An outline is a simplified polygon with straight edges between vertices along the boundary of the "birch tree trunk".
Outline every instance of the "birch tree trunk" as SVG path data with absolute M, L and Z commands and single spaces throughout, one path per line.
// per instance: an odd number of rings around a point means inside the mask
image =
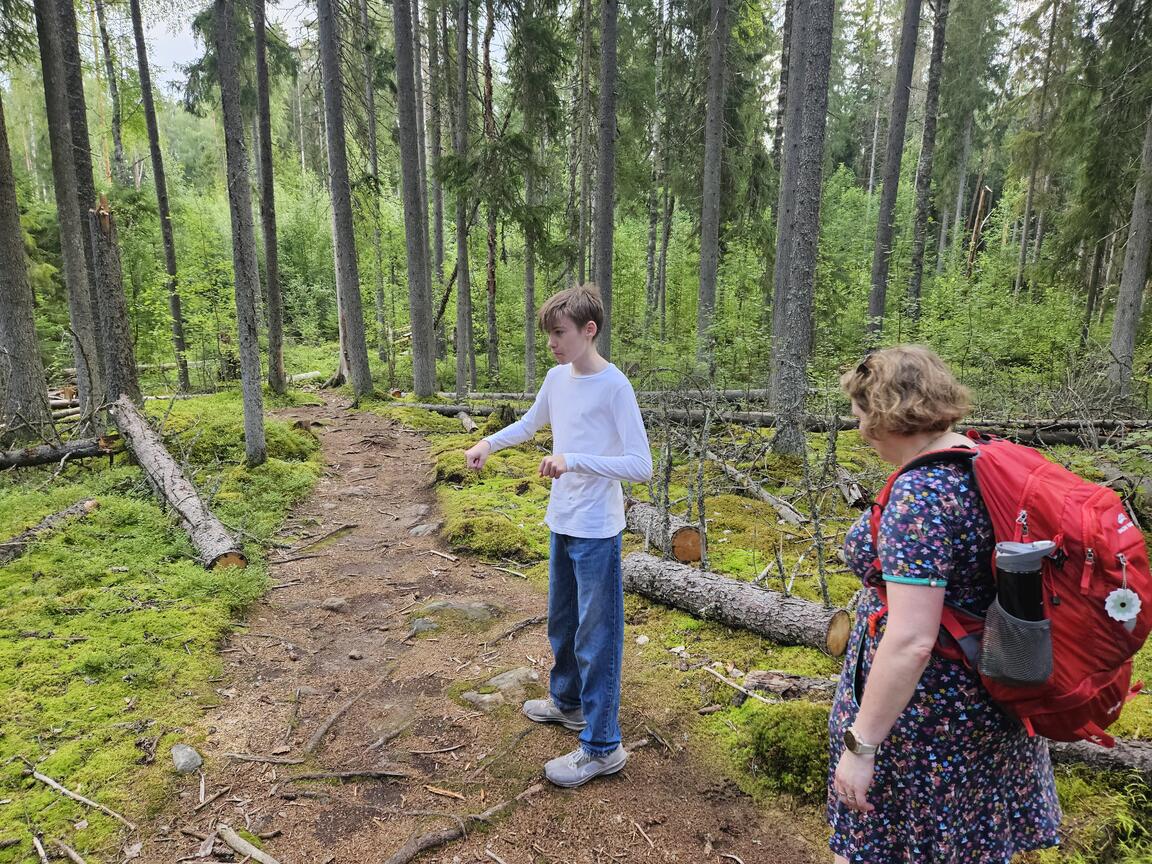
M 236 37 L 234 0 L 214 0 L 217 60 L 224 130 L 232 237 L 235 298 L 244 418 L 246 465 L 251 468 L 262 464 L 267 458 L 263 420 L 262 381 L 256 310 L 259 281 L 243 117 L 240 101 L 240 75 Z

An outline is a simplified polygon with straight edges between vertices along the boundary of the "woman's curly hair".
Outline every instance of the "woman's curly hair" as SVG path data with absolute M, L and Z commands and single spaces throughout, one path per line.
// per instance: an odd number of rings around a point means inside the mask
M 902 345 L 871 352 L 855 368 L 841 376 L 840 383 L 843 391 L 862 411 L 861 431 L 865 433 L 881 433 L 903 435 L 945 431 L 967 414 L 971 403 L 969 389 L 958 382 L 941 358 L 931 349 L 917 345 Z

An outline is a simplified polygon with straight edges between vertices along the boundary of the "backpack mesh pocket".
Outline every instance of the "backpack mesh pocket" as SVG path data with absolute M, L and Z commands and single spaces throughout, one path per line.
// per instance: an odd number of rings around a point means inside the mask
M 1049 620 L 1032 621 L 1016 618 L 1005 611 L 996 598 L 988 609 L 985 621 L 978 667 L 980 673 L 987 678 L 1012 686 L 1035 686 L 1045 684 L 1053 671 L 1052 643 Z

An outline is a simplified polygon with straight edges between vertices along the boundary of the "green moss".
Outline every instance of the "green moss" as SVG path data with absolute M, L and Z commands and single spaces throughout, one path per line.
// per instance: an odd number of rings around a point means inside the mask
M 1100 864 L 1144 864 L 1152 859 L 1152 798 L 1147 784 L 1137 775 L 1103 773 L 1080 766 L 1060 766 L 1056 772 L 1057 789 L 1063 814 L 1061 847 L 1036 852 L 1025 860 L 1031 864 Z
M 827 706 L 801 701 L 790 701 L 771 705 L 757 704 L 752 708 L 745 741 L 749 769 L 753 777 L 767 789 L 788 794 L 806 803 L 817 804 L 826 798 L 829 753 L 828 734 L 829 710 Z
M 47 469 L 0 476 L 0 538 L 5 538 L 76 501 L 95 497 L 100 508 L 31 547 L 0 571 L 0 771 L 0 798 L 13 801 L 0 809 L 0 837 L 27 836 L 29 827 L 65 839 L 90 860 L 100 860 L 119 835 L 120 825 L 24 777 L 16 755 L 30 759 L 46 775 L 134 819 L 145 820 L 167 800 L 172 776 L 166 748 L 178 739 L 169 730 L 192 727 L 213 697 L 210 681 L 223 671 L 216 649 L 238 615 L 267 588 L 267 574 L 261 549 L 247 541 L 273 533 L 292 505 L 308 494 L 320 470 L 316 441 L 272 420 L 268 425 L 279 455 L 252 471 L 227 461 L 243 457 L 239 399 L 229 394 L 178 402 L 169 417 L 170 447 L 186 445 L 199 483 L 226 524 L 242 530 L 250 567 L 208 572 L 197 564 L 189 540 L 151 494 L 138 468 L 97 462 L 70 466 L 53 482 Z M 154 765 L 142 766 L 138 739 L 165 733 Z M 29 860 L 30 848 L 0 849 L 0 864 Z M 80 833 L 70 826 L 83 818 L 90 826 Z

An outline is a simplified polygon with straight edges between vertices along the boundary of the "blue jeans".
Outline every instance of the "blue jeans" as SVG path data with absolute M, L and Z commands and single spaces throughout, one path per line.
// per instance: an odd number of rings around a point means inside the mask
M 581 708 L 588 725 L 581 733 L 580 742 L 584 749 L 595 756 L 611 753 L 620 743 L 619 711 L 624 630 L 624 617 L 621 560 L 621 535 L 600 539 L 587 539 L 552 533 L 550 547 L 550 572 L 548 614 L 548 634 L 555 660 L 550 679 L 550 694 L 557 707 L 565 711 Z

